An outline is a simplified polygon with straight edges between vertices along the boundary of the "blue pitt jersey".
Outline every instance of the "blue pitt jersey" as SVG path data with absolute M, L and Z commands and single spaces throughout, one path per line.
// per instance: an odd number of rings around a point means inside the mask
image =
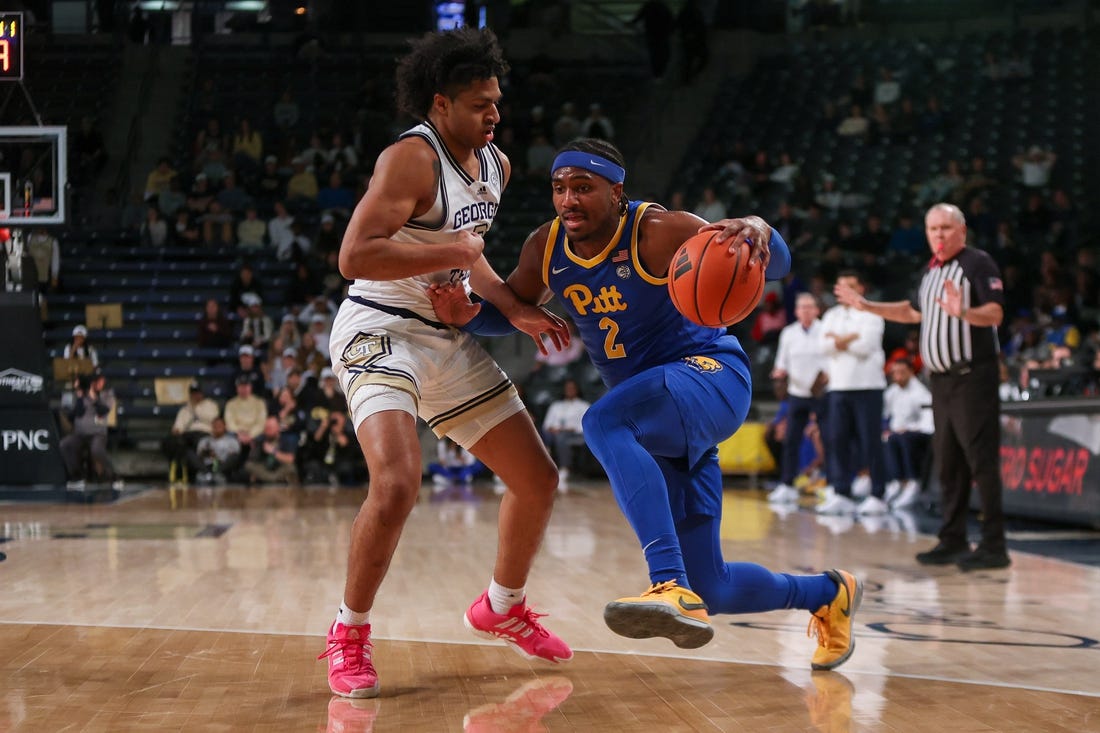
M 591 259 L 583 259 L 572 250 L 558 218 L 551 225 L 543 260 L 543 280 L 561 302 L 576 324 L 584 345 L 606 384 L 610 387 L 648 368 L 675 361 L 684 357 L 742 350 L 735 337 L 727 337 L 724 329 L 698 326 L 687 319 L 672 304 L 667 291 L 667 277 L 657 277 L 645 271 L 638 253 L 638 222 L 649 203 L 631 202 L 613 238 L 604 250 Z

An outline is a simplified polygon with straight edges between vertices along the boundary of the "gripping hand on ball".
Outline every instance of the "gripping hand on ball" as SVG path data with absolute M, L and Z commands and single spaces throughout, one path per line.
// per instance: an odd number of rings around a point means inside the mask
M 731 253 L 743 242 L 748 242 L 753 250 L 749 261 L 759 262 L 765 269 L 770 261 L 770 251 L 769 246 L 771 234 L 771 228 L 764 220 L 756 216 L 750 216 L 742 218 L 723 219 L 700 228 L 699 231 L 720 230 L 716 239 L 718 243 L 728 242 Z

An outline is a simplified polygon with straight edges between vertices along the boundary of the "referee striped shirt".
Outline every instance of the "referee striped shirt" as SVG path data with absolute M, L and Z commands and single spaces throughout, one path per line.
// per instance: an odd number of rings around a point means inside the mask
M 996 328 L 974 326 L 958 318 L 950 316 L 936 301 L 944 297 L 944 283 L 949 280 L 954 282 L 960 292 L 964 309 L 970 309 L 993 301 L 1004 307 L 1004 292 L 999 268 L 986 252 L 965 246 L 953 259 L 941 264 L 935 258 L 930 262 L 922 278 L 916 297 L 912 304 L 922 315 L 920 330 L 920 352 L 924 362 L 933 373 L 942 373 L 973 363 L 987 362 L 997 358 L 999 350 Z

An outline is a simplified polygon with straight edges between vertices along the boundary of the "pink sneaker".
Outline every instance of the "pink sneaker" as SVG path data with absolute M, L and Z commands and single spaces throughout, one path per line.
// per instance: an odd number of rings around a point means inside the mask
M 370 624 L 347 626 L 334 622 L 327 635 L 328 648 L 317 659 L 328 658 L 329 669 L 328 674 L 330 689 L 336 695 L 353 698 L 369 698 L 378 696 L 380 687 L 377 674 L 372 663 L 372 645 L 370 641 Z
M 465 626 L 479 636 L 486 638 L 499 638 L 514 647 L 520 654 L 529 659 L 537 658 L 556 663 L 569 660 L 574 655 L 566 643 L 544 627 L 537 619 L 546 615 L 534 613 L 524 602 L 516 605 L 505 615 L 494 613 L 486 591 L 469 607 L 464 616 Z

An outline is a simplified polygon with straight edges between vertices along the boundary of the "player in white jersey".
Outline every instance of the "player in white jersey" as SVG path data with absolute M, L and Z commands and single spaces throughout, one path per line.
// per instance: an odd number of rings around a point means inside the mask
M 573 656 L 567 644 L 543 627 L 525 602 L 524 585 L 551 514 L 558 473 L 512 383 L 470 334 L 438 323 L 426 289 L 430 283 L 461 283 L 498 307 L 517 328 L 533 336 L 541 349 L 543 333 L 556 345 L 569 339 L 564 322 L 546 311 L 520 302 L 484 260 L 482 235 L 491 225 L 510 172 L 508 160 L 492 143 L 501 95 L 498 78 L 508 70 L 494 35 L 488 30 L 464 29 L 427 35 L 415 43 L 397 70 L 398 105 L 422 121 L 379 155 L 368 190 L 351 217 L 338 257 L 341 274 L 355 281 L 333 324 L 330 347 L 333 369 L 341 381 L 370 475 L 369 492 L 353 525 L 343 602 L 328 635 L 329 683 L 333 693 L 349 697 L 374 697 L 380 688 L 371 657 L 369 613 L 421 484 L 421 453 L 416 427 L 417 415 L 475 455 L 509 486 L 500 508 L 498 551 L 490 586 L 466 611 L 464 623 L 477 634 L 504 639 L 525 656 L 559 662 Z

